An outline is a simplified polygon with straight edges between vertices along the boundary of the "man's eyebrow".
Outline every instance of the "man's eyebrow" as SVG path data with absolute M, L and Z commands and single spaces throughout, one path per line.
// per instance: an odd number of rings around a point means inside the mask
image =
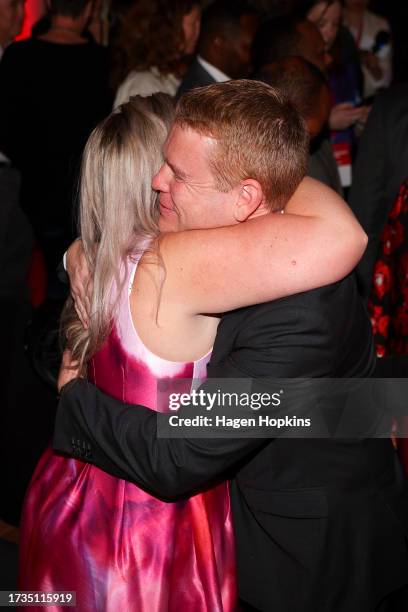
M 170 162 L 167 158 L 164 158 L 165 163 L 168 165 L 174 174 L 183 179 L 187 179 L 188 177 L 188 175 L 182 170 L 175 165 Z

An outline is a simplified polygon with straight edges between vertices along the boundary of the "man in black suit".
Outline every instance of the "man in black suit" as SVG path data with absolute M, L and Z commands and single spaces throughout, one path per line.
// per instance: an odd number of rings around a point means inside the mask
M 106 396 L 84 380 L 77 380 L 63 388 L 56 423 L 54 448 L 92 463 L 119 477 L 132 481 L 157 496 L 169 500 L 188 495 L 214 481 L 233 476 L 231 494 L 236 536 L 239 594 L 248 609 L 282 612 L 369 612 L 384 610 L 397 591 L 408 583 L 408 557 L 406 545 L 407 512 L 406 488 L 389 439 L 265 439 L 228 437 L 204 439 L 157 437 L 157 413 L 141 406 L 136 409 Z M 357 292 L 353 275 L 326 287 L 268 303 L 238 310 L 224 315 L 220 324 L 208 372 L 210 377 L 253 378 L 254 392 L 263 388 L 262 378 L 367 377 L 373 369 L 373 358 L 370 325 Z M 204 388 L 211 390 L 214 383 L 209 379 Z M 179 417 L 190 413 L 182 408 Z M 251 135 L 245 134 L 249 147 Z
M 377 257 L 380 236 L 386 222 L 388 214 L 398 193 L 400 185 L 408 176 L 408 85 L 401 84 L 377 97 L 368 118 L 359 146 L 349 201 L 352 209 L 368 235 L 369 239 L 367 250 L 357 268 L 357 274 L 361 292 L 364 298 L 368 298 L 371 290 L 374 264 Z
M 240 0 L 215 0 L 203 13 L 201 23 L 201 31 L 198 46 L 198 54 L 183 79 L 177 92 L 177 98 L 189 90 L 196 87 L 209 85 L 213 83 L 242 78 L 248 76 L 251 66 L 251 46 L 256 27 L 256 13 Z

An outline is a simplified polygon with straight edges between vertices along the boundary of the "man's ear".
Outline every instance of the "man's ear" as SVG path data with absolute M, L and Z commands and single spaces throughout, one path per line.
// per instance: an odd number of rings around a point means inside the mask
M 247 179 L 242 181 L 239 190 L 239 196 L 235 205 L 234 216 L 237 222 L 241 222 L 245 221 L 254 214 L 263 203 L 264 201 L 264 196 L 262 188 L 259 182 L 254 179 Z

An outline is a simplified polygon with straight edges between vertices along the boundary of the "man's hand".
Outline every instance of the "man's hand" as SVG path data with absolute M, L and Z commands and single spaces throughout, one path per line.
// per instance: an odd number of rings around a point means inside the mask
M 58 392 L 60 394 L 62 387 L 72 380 L 79 377 L 79 371 L 77 366 L 77 362 L 72 361 L 71 351 L 66 349 L 63 354 L 62 361 L 59 372 L 58 380 L 57 384 Z
M 89 323 L 90 309 L 90 301 L 92 293 L 93 282 L 90 276 L 88 267 L 83 247 L 82 241 L 79 239 L 72 243 L 67 252 L 66 264 L 66 268 L 70 281 L 71 294 L 74 301 L 76 311 L 84 327 L 87 328 Z

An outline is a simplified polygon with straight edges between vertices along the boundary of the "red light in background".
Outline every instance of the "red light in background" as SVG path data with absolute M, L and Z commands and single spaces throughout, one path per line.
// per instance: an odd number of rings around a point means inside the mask
M 45 14 L 46 10 L 45 4 L 44 0 L 26 0 L 25 5 L 25 16 L 23 24 L 22 32 L 20 34 L 15 40 L 21 40 L 27 38 L 31 36 L 31 30 L 33 25 Z

